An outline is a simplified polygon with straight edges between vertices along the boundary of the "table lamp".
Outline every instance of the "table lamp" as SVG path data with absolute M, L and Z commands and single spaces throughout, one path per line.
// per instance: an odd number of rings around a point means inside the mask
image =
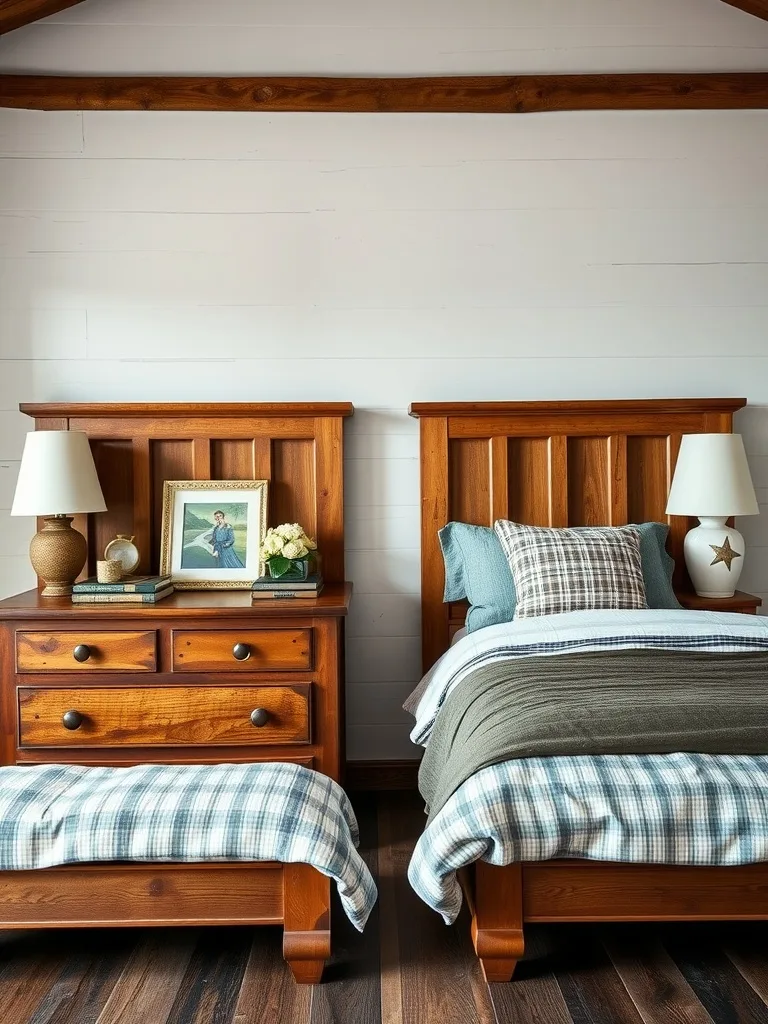
M 42 597 L 57 597 L 71 594 L 73 584 L 82 570 L 87 556 L 86 538 L 72 527 L 71 513 L 105 512 L 106 508 L 87 435 L 82 431 L 42 430 L 27 434 L 11 514 L 15 516 L 45 516 L 43 528 L 33 537 L 30 546 L 30 560 L 38 576 L 45 584 Z
M 759 510 L 741 435 L 725 433 L 704 433 L 683 435 L 666 509 L 667 515 L 698 516 L 701 524 L 685 534 L 684 549 L 686 565 L 696 593 L 703 597 L 724 598 L 733 596 L 744 564 L 745 540 L 737 530 L 726 526 L 726 519 L 732 516 L 758 514 Z

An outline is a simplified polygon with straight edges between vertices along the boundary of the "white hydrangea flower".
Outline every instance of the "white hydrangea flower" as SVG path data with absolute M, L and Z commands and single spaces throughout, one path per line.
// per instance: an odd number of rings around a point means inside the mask
M 286 523 L 268 529 L 261 547 L 261 557 L 265 560 L 278 556 L 293 559 L 299 559 L 307 557 L 318 548 L 316 542 L 307 535 L 301 525 L 297 523 Z
M 284 541 L 274 530 L 270 529 L 266 535 L 262 545 L 261 557 L 265 559 L 278 555 L 282 552 Z

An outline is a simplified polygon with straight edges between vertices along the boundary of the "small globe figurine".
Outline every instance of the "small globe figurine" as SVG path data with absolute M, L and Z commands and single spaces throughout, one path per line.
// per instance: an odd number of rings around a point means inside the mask
M 121 562 L 124 574 L 129 576 L 137 567 L 140 560 L 140 553 L 133 541 L 135 537 L 119 534 L 105 546 L 104 559 L 115 559 Z

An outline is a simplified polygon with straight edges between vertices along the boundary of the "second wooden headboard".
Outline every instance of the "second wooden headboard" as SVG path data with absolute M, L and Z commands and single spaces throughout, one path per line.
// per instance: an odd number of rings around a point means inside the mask
M 499 517 L 541 526 L 621 525 L 629 522 L 668 521 L 670 525 L 668 548 L 676 563 L 675 585 L 680 589 L 686 584 L 682 548 L 689 520 L 665 515 L 666 499 L 683 433 L 731 432 L 733 413 L 747 403 L 745 399 L 667 399 L 616 401 L 466 403 L 415 403 L 408 412 L 420 419 L 422 640 L 423 667 L 425 672 L 447 648 L 453 631 L 462 624 L 466 606 L 443 604 L 444 571 L 437 533 L 446 522 L 454 520 L 489 526 Z

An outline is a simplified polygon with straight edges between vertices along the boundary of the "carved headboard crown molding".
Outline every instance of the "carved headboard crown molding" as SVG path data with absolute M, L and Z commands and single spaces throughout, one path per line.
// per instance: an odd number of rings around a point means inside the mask
M 699 412 L 703 413 L 724 412 L 734 412 L 746 405 L 746 398 L 681 398 L 672 399 L 581 400 L 571 401 L 558 400 L 546 401 L 474 402 L 444 402 L 410 403 L 409 415 L 415 418 L 430 416 L 462 416 L 471 414 L 490 415 L 570 415 L 582 413 L 594 413 L 602 415 L 613 412 L 619 412 L 624 416 L 632 413 L 645 414 L 656 412 L 663 414 Z

